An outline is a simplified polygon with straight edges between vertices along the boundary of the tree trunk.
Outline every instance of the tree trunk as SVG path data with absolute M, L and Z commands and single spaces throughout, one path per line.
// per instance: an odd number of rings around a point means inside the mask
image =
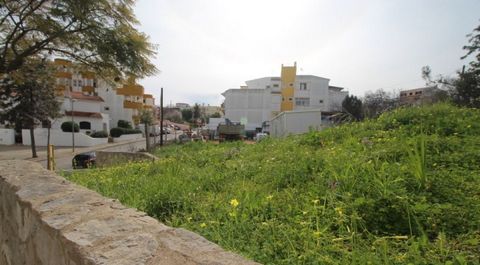
M 149 135 L 148 126 L 146 122 L 145 124 L 145 128 L 146 144 L 146 150 L 147 152 L 150 151 L 150 142 Z
M 51 165 L 50 160 L 50 155 L 51 157 L 49 145 L 50 145 L 50 131 L 51 125 L 50 120 L 48 125 L 47 132 L 47 168 L 48 170 L 52 170 L 53 169 L 49 166 Z
M 34 128 L 33 123 L 30 127 L 30 132 L 31 144 L 32 154 L 32 158 L 36 158 L 38 157 L 36 151 L 35 143 L 34 132 Z

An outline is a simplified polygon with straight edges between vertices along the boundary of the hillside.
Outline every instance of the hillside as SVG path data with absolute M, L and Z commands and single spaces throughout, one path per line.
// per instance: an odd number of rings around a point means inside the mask
M 199 143 L 168 147 L 156 153 L 162 158 L 156 163 L 127 164 L 119 167 L 75 172 L 67 178 L 146 212 L 168 225 L 185 228 L 196 232 L 228 249 L 265 264 L 479 264 L 480 255 L 480 109 L 463 109 L 443 104 L 428 107 L 401 109 L 382 115 L 379 119 L 340 126 L 319 132 L 313 132 L 284 139 L 267 139 L 257 144 L 230 143 L 218 145 Z

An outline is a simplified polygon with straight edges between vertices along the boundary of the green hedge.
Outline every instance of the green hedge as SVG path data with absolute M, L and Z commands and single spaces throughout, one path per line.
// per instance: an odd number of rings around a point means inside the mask
M 72 121 L 66 121 L 68 122 L 64 122 L 61 124 L 61 128 L 63 132 L 72 132 Z M 74 123 L 73 127 L 75 132 L 79 132 L 79 125 L 76 123 Z
M 117 126 L 120 128 L 129 129 L 133 129 L 131 123 L 125 120 L 120 120 L 117 122 Z
M 90 133 L 90 137 L 97 138 L 106 138 L 108 137 L 108 133 L 105 131 L 99 131 L 95 132 L 91 134 Z
M 142 133 L 142 131 L 138 129 L 131 129 L 116 127 L 117 128 L 113 128 L 110 130 L 110 134 L 111 136 L 116 138 L 119 137 L 124 134 L 137 134 Z

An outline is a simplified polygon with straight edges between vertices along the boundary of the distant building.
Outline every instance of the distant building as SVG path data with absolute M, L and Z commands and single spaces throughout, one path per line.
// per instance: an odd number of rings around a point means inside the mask
M 418 105 L 428 103 L 433 103 L 439 100 L 440 97 L 444 94 L 446 94 L 446 92 L 440 89 L 435 86 L 425 87 L 405 90 L 400 91 L 400 96 L 399 100 L 401 104 L 405 105 L 406 104 Z
M 140 110 L 145 109 L 154 110 L 154 99 L 152 95 L 144 93 L 144 87 L 135 82 L 135 78 L 131 77 L 126 80 L 113 84 L 99 78 L 92 71 L 79 70 L 77 65 L 68 60 L 60 59 L 56 58 L 53 62 L 57 69 L 56 75 L 56 83 L 55 92 L 58 99 L 62 102 L 69 97 L 69 93 L 73 92 L 77 95 L 81 94 L 85 96 L 98 96 L 103 100 L 103 104 L 99 112 L 108 115 L 111 127 L 116 127 L 119 120 L 125 120 L 134 125 L 140 124 L 139 116 Z M 111 129 L 107 125 L 106 130 Z M 62 103 L 65 107 L 67 103 Z M 78 114 L 73 113 L 74 117 Z
M 186 109 L 190 108 L 190 105 L 186 103 L 176 103 L 175 106 L 176 107 L 182 110 L 182 109 Z
M 235 122 L 240 122 L 245 125 L 245 131 L 260 131 L 264 125 L 283 111 L 304 110 L 314 109 L 323 112 L 336 112 L 342 110 L 342 101 L 349 94 L 341 88 L 329 85 L 329 79 L 312 75 L 296 75 L 296 62 L 294 66 L 281 66 L 281 77 L 267 77 L 246 81 L 246 86 L 242 86 L 238 89 L 228 89 L 222 94 L 225 98 L 225 118 Z

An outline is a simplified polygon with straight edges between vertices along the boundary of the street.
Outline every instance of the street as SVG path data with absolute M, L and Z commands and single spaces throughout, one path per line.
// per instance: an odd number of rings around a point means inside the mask
M 55 147 L 55 156 L 56 170 L 67 170 L 72 169 L 72 160 L 74 155 L 85 152 L 100 151 L 135 152 L 146 148 L 146 142 L 144 137 L 142 139 L 117 143 L 111 143 L 106 145 L 89 147 L 79 147 L 75 148 L 75 154 L 73 154 L 72 155 L 71 147 Z M 31 158 L 31 150 L 30 146 L 14 145 L 16 146 L 0 146 L 0 160 L 20 159 L 38 162 L 46 168 L 47 164 L 46 147 L 37 147 L 38 158 Z M 163 140 L 170 141 L 175 139 L 175 134 L 167 134 Z M 150 137 L 151 144 L 157 143 L 158 144 L 160 140 L 158 136 L 156 138 Z M 182 135 L 182 131 L 177 131 L 176 136 Z

